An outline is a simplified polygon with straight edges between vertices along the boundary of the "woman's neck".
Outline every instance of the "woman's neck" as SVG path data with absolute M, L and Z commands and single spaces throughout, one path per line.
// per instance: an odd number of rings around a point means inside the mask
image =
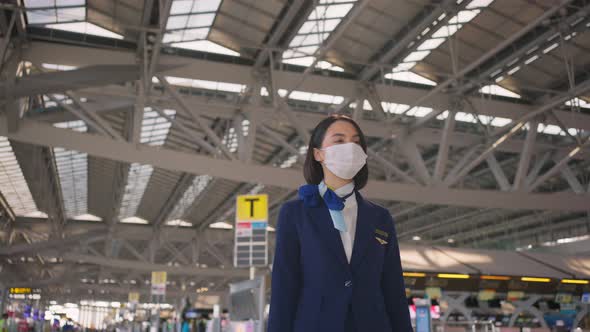
M 340 178 L 334 175 L 329 172 L 324 172 L 324 183 L 330 188 L 334 190 L 336 190 L 354 181 L 352 180 L 354 179 L 348 179 L 350 180 Z

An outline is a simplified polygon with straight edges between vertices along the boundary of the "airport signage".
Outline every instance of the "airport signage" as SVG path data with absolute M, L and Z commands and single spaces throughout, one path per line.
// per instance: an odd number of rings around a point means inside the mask
M 153 271 L 152 273 L 151 290 L 151 294 L 153 295 L 157 295 L 164 296 L 166 292 L 167 272 L 163 271 Z
M 236 202 L 235 236 L 234 249 L 234 267 L 264 266 L 268 265 L 268 236 L 267 232 L 268 222 L 268 195 L 264 194 L 258 195 L 237 195 Z

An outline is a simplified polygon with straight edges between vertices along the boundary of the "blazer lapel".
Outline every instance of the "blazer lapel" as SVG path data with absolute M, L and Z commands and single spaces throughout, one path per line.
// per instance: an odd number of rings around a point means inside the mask
M 328 246 L 341 263 L 348 264 L 339 231 L 335 229 L 330 214 L 326 205 L 322 202 L 320 206 L 316 207 L 307 207 L 305 208 L 311 220 L 312 225 L 316 228 L 325 244 Z
M 351 267 L 353 268 L 359 264 L 364 256 L 367 247 L 370 241 L 374 241 L 374 230 L 375 230 L 373 218 L 374 218 L 369 207 L 358 191 L 356 196 L 358 208 L 357 220 L 355 236 L 351 261 Z

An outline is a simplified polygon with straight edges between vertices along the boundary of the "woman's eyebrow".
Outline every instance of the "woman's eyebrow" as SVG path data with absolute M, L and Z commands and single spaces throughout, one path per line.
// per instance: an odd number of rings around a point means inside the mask
M 342 133 L 334 133 L 336 134 L 332 134 L 331 137 L 335 137 L 336 136 L 341 137 L 345 137 L 346 135 Z M 355 138 L 360 138 L 360 135 L 356 134 L 351 137 Z

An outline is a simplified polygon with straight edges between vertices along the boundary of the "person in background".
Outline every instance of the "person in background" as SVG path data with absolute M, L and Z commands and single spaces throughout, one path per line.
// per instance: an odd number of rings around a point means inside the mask
M 8 332 L 8 315 L 7 313 L 3 313 L 1 318 L 0 321 L 0 332 Z

